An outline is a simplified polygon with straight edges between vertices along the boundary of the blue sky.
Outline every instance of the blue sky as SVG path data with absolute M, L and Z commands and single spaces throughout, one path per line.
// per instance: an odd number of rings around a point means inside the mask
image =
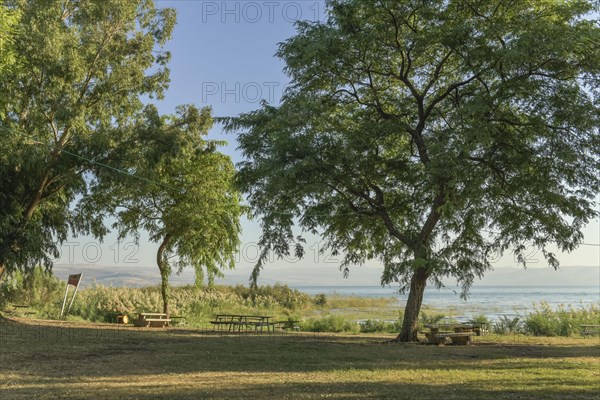
M 324 20 L 324 2 L 315 0 L 293 1 L 210 1 L 158 0 L 159 7 L 174 7 L 178 14 L 178 22 L 171 40 L 165 48 L 172 53 L 170 87 L 164 99 L 158 105 L 161 112 L 172 113 L 177 105 L 190 103 L 199 106 L 212 106 L 214 116 L 230 116 L 256 109 L 261 98 L 276 104 L 288 82 L 283 70 L 283 63 L 274 57 L 278 44 L 294 34 L 294 22 L 299 19 Z M 314 237 L 304 260 L 275 260 L 267 266 L 262 276 L 265 284 L 289 275 L 293 284 L 301 284 L 304 276 L 313 283 L 315 274 L 323 274 L 323 284 L 358 285 L 378 285 L 382 268 L 375 262 L 355 269 L 345 281 L 338 269 L 338 259 L 330 256 L 317 256 L 319 237 Z M 156 245 L 148 242 L 143 235 L 139 248 L 126 241 L 116 244 L 116 235 L 110 234 L 102 244 L 84 237 L 72 239 L 63 249 L 59 264 L 85 264 L 154 266 Z M 238 255 L 239 263 L 233 275 L 239 276 L 248 275 L 257 255 L 256 243 L 261 232 L 257 222 L 243 221 L 243 245 Z M 571 254 L 558 254 L 562 266 L 600 266 L 600 246 L 582 246 Z M 224 135 L 217 124 L 210 132 L 210 137 L 227 140 L 229 144 L 221 150 L 236 162 L 241 160 L 233 135 Z M 595 221 L 585 229 L 585 243 L 600 244 L 600 223 Z M 512 255 L 508 253 L 494 264 L 500 267 L 517 266 Z M 531 267 L 545 267 L 542 258 L 531 250 Z

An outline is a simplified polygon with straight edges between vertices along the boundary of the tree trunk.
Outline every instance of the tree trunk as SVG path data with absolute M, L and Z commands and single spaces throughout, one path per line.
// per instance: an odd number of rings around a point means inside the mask
M 168 277 L 168 273 L 166 273 L 161 270 L 161 292 L 163 300 L 163 311 L 167 316 L 168 319 L 169 317 L 169 313 L 168 298 L 169 294 Z
M 0 285 L 1 285 L 4 278 L 4 276 L 6 272 L 6 268 L 4 265 L 0 264 Z M 4 320 L 7 319 L 3 316 L 1 310 L 0 312 L 0 320 Z M 0 306 L 3 302 L 2 299 L 0 299 Z M 0 295 L 1 297 L 1 292 Z
M 401 342 L 417 342 L 418 324 L 418 320 L 423 298 L 424 291 L 426 286 L 428 275 L 425 268 L 419 268 L 414 273 L 411 279 L 411 284 L 408 298 L 405 310 L 402 327 L 400 334 L 397 336 L 396 341 Z
M 170 235 L 166 235 L 159 247 L 157 252 L 157 256 L 156 260 L 161 276 L 161 293 L 163 301 L 163 313 L 167 314 L 167 318 L 169 318 L 169 308 L 168 304 L 169 290 L 169 286 L 168 281 L 170 273 L 170 269 L 168 264 L 164 256 L 167 247 L 170 239 Z

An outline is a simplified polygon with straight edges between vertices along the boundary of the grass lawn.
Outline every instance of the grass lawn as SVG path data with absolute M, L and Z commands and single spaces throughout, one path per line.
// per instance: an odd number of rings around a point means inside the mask
M 385 343 L 394 336 L 321 334 L 229 335 L 182 328 L 155 329 L 119 328 L 105 324 L 79 324 L 64 322 L 17 319 L 13 321 L 0 321 L 0 399 L 33 398 L 92 399 L 135 398 L 156 399 L 247 398 L 300 399 L 304 398 L 477 399 L 598 399 L 600 391 L 600 338 L 538 338 L 514 336 L 476 337 L 473 346 L 441 346 Z

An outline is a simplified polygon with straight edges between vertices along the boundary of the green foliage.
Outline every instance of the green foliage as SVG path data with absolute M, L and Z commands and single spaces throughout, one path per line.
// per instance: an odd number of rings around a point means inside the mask
M 238 133 L 238 142 L 246 160 L 240 163 L 239 184 L 262 223 L 261 256 L 252 276 L 256 280 L 269 252 L 302 256 L 305 238 L 294 235 L 292 227 L 296 220 L 306 233 L 322 232 L 329 251 L 344 255 L 341 267 L 345 269 L 378 258 L 384 266 L 382 283 L 397 283 L 406 291 L 416 276 L 421 288 L 428 280 L 440 286 L 444 277 L 453 277 L 464 287 L 464 297 L 473 281 L 491 268 L 490 257 L 512 248 L 524 265 L 525 243 L 533 243 L 551 266 L 558 267 L 558 260 L 546 247 L 552 242 L 568 252 L 582 241 L 581 228 L 597 216 L 600 108 L 600 54 L 597 50 L 600 32 L 592 1 L 573 0 L 557 1 L 524 0 L 507 3 L 495 1 L 396 1 L 383 4 L 356 0 L 331 0 L 326 21 L 297 24 L 297 35 L 282 43 L 278 52 L 292 81 L 279 107 L 263 104 L 261 109 L 225 120 L 227 130 Z M 407 305 L 408 329 L 416 328 L 417 307 Z M 417 332 L 410 332 L 401 340 L 414 340 Z
M 167 312 L 169 295 L 168 278 L 173 270 L 180 272 L 187 267 L 195 268 L 197 286 L 202 286 L 206 277 L 210 285 L 216 276 L 222 276 L 222 270 L 235 268 L 234 255 L 239 244 L 240 218 L 245 211 L 240 204 L 240 196 L 233 184 L 235 169 L 229 157 L 216 151 L 222 142 L 207 139 L 206 135 L 212 124 L 209 108 L 198 109 L 193 106 L 181 106 L 175 116 L 160 116 L 154 107 L 146 107 L 141 123 L 146 129 L 139 129 L 135 136 L 140 142 L 145 141 L 147 145 L 128 148 L 118 165 L 121 169 L 135 173 L 138 180 L 133 186 L 131 179 L 116 175 L 110 171 L 101 171 L 90 196 L 82 202 L 89 209 L 105 209 L 117 218 L 113 226 L 122 238 L 132 234 L 137 240 L 142 230 L 148 232 L 150 240 L 159 243 L 156 260 L 162 279 L 163 311 Z
M 310 304 L 310 297 L 296 290 L 291 289 L 284 285 L 262 286 L 254 289 L 239 285 L 234 287 L 222 286 L 200 288 L 192 286 L 176 287 L 170 290 L 170 313 L 174 315 L 185 316 L 188 324 L 200 326 L 204 325 L 218 313 L 265 313 L 269 315 L 275 314 L 286 318 L 299 319 L 294 314 L 296 310 L 302 309 Z M 136 317 L 138 312 L 156 312 L 162 309 L 162 296 L 161 289 L 157 287 L 139 288 L 112 288 L 100 286 L 88 289 L 81 290 L 70 314 L 87 320 L 101 322 L 116 322 L 116 316 L 126 314 L 131 318 Z
M 335 294 L 331 294 L 326 297 L 325 307 L 333 309 L 358 308 L 369 308 L 390 307 L 397 301 L 391 297 L 382 297 L 372 298 L 353 295 L 349 296 L 343 296 Z
M 63 301 L 65 288 L 66 284 L 55 277 L 49 272 L 38 266 L 26 272 L 18 271 L 13 271 L 5 281 L 0 284 L 0 308 L 3 307 L 9 308 L 8 304 L 17 305 L 26 305 L 30 307 L 28 309 L 34 310 L 37 318 L 58 318 Z M 78 298 L 75 302 L 77 305 Z
M 468 322 L 469 324 L 482 326 L 487 327 L 491 326 L 492 324 L 491 320 L 486 316 L 483 314 L 477 314 L 479 315 L 474 315 Z
M 479 327 L 480 331 L 479 331 L 481 335 L 488 333 L 491 328 L 493 327 L 493 323 L 492 322 L 488 317 L 483 314 L 478 314 L 480 315 L 475 315 L 467 322 L 475 327 Z
M 524 332 L 535 336 L 573 336 L 580 335 L 581 331 L 581 325 L 588 324 L 600 324 L 600 307 L 596 305 L 592 305 L 587 308 L 579 308 L 560 306 L 554 311 L 545 301 L 538 304 L 534 305 L 535 310 L 524 318 L 523 323 L 523 328 Z
M 330 315 L 323 317 L 311 318 L 301 323 L 301 328 L 303 331 L 316 332 L 333 332 L 337 333 L 342 332 L 351 332 L 356 333 L 360 331 L 360 326 L 356 322 L 350 321 L 339 315 Z
M 315 295 L 314 302 L 316 306 L 322 307 L 326 305 L 327 303 L 327 296 L 324 294 L 323 293 Z
M 235 294 L 244 299 L 249 300 L 255 305 L 262 308 L 268 308 L 271 302 L 289 310 L 293 310 L 306 308 L 310 302 L 310 297 L 296 289 L 292 289 L 285 285 L 278 283 L 272 286 L 268 285 L 265 286 L 251 287 L 240 285 L 233 287 L 232 290 Z
M 493 325 L 493 329 L 494 333 L 499 334 L 514 334 L 522 332 L 522 325 L 521 318 L 517 316 L 518 317 L 511 318 L 505 315 L 499 317 L 499 321 Z
M 424 312 L 421 312 L 419 319 L 420 325 L 432 325 L 440 323 L 445 317 L 445 315 L 441 314 L 428 315 Z
M 384 321 L 378 320 L 372 320 L 370 319 L 360 323 L 360 332 L 365 333 L 397 333 L 400 331 L 402 324 L 402 320 L 391 322 Z
M 0 79 L 3 79 L 3 71 L 13 67 L 17 62 L 16 55 L 14 49 L 14 37 L 16 33 L 16 27 L 20 18 L 20 13 L 14 10 L 9 9 L 0 4 Z M 2 115 L 2 111 L 0 111 L 0 116 Z M 0 96 L 4 96 L 1 93 Z
M 174 28 L 175 16 L 172 9 L 157 9 L 152 0 L 102 0 L 29 1 L 7 0 L 1 6 L 19 15 L 12 44 L 19 67 L 5 70 L 0 81 L 0 235 L 0 266 L 10 270 L 32 268 L 40 264 L 50 267 L 54 258 L 58 257 L 58 247 L 71 234 L 90 234 L 100 238 L 106 231 L 101 210 L 82 207 L 76 203 L 87 194 L 88 185 L 93 182 L 95 170 L 113 162 L 123 155 L 123 148 L 144 145 L 133 138 L 141 125 L 142 97 L 161 98 L 169 80 L 167 66 L 169 54 L 162 48 Z M 1 17 L 2 24 L 8 21 Z

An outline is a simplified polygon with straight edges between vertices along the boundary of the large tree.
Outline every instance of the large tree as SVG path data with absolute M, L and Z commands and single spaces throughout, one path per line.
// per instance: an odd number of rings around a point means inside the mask
M 547 248 L 553 244 L 563 251 L 573 250 L 582 240 L 581 228 L 598 215 L 594 201 L 598 192 L 600 31 L 591 0 L 448 0 L 328 1 L 329 18 L 325 22 L 299 23 L 297 35 L 281 44 L 278 52 L 292 81 L 279 106 L 264 104 L 259 110 L 226 120 L 229 131 L 239 131 L 239 145 L 247 160 L 240 164 L 239 180 L 255 212 L 262 216 L 262 257 L 255 269 L 255 280 L 270 250 L 282 255 L 293 250 L 302 255 L 302 238 L 294 238 L 293 228 L 295 221 L 306 232 L 321 232 L 331 251 L 343 253 L 342 269 L 375 258 L 383 263 L 382 284 L 398 283 L 408 295 L 399 341 L 416 341 L 419 312 L 427 282 L 440 286 L 444 277 L 454 277 L 467 295 L 469 286 L 491 268 L 489 256 L 512 248 L 522 261 L 525 245 L 539 247 L 552 267 L 558 267 L 558 260 Z
M 16 33 L 16 29 L 15 29 L 19 19 L 19 14 L 17 11 L 9 9 L 0 4 L 0 79 L 1 79 L 3 70 L 5 70 L 13 66 L 16 62 L 16 58 L 14 50 L 14 37 Z
M 74 205 L 86 193 L 89 174 L 102 163 L 109 163 L 120 153 L 114 151 L 130 144 L 129 136 L 136 130 L 134 117 L 142 111 L 142 96 L 161 97 L 168 82 L 168 53 L 162 51 L 162 46 L 170 36 L 176 19 L 173 10 L 156 8 L 153 1 L 91 0 L 3 0 L 2 8 L 20 15 L 13 43 L 19 66 L 4 73 L 0 80 L 0 268 L 26 269 L 41 263 L 50 266 L 52 256 L 56 257 L 60 243 L 71 233 L 89 233 L 100 236 L 105 232 L 101 210 L 83 209 Z
M 244 210 L 240 203 L 240 196 L 234 185 L 234 166 L 229 157 L 216 150 L 222 143 L 205 137 L 212 123 L 209 108 L 199 110 L 192 106 L 180 106 L 175 116 L 160 116 L 154 107 L 147 106 L 139 125 L 145 127 L 136 131 L 136 137 L 139 145 L 126 148 L 126 153 L 120 157 L 119 175 L 110 170 L 102 170 L 93 184 L 92 195 L 82 201 L 86 208 L 107 210 L 117 218 L 113 226 L 119 231 L 120 237 L 132 235 L 137 239 L 142 230 L 148 233 L 151 241 L 159 243 L 156 260 L 161 276 L 161 285 L 164 313 L 169 314 L 169 278 L 174 268 L 179 272 L 187 266 L 195 268 L 197 285 L 202 285 L 205 276 L 211 284 L 214 276 L 222 276 L 222 269 L 234 268 L 234 257 L 239 241 L 240 225 L 239 220 Z

